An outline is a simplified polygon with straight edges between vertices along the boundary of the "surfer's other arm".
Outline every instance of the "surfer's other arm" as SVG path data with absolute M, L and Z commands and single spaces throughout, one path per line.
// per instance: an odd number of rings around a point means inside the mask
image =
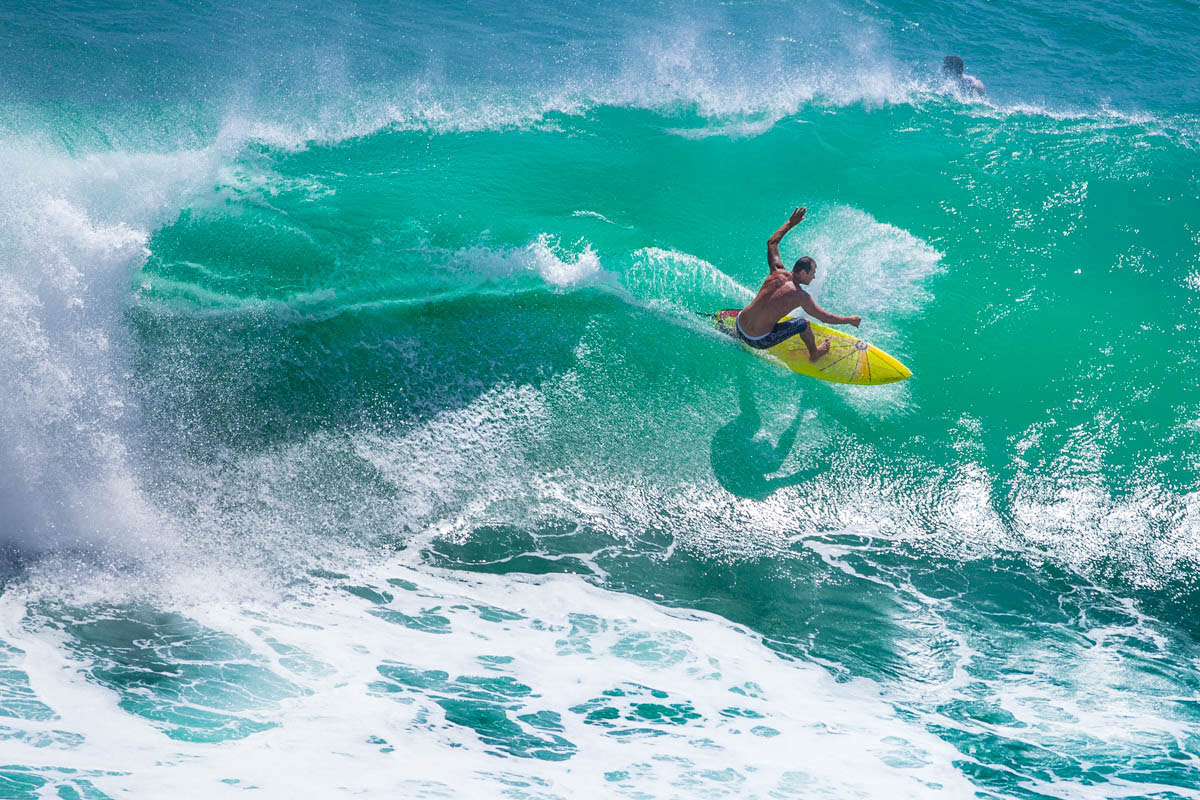
M 820 307 L 807 291 L 800 291 L 800 305 L 808 315 L 824 323 L 836 325 L 852 325 L 857 328 L 861 322 L 861 316 L 844 316 L 833 314 Z
M 770 270 L 786 270 L 781 258 L 779 250 L 779 245 L 784 236 L 793 228 L 802 221 L 806 213 L 806 207 L 796 207 L 787 221 L 769 238 L 767 244 L 768 262 Z

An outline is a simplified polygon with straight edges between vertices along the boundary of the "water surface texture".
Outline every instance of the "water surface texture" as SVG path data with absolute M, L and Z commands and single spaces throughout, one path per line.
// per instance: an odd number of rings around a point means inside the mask
M 0 797 L 811 798 L 1200 798 L 1200 350 L 1200 8 L 1194 0 L 930 2 L 386 3 L 49 1 L 0 9 Z M 782 245 L 784 259 L 816 258 L 815 296 L 828 309 L 865 318 L 859 334 L 908 363 L 916 376 L 889 387 L 844 387 L 800 378 L 745 351 L 695 314 L 745 304 L 765 273 L 765 240 L 797 204 L 810 216 Z M 984 100 L 957 96 L 938 75 L 944 54 L 957 53 L 990 90 Z

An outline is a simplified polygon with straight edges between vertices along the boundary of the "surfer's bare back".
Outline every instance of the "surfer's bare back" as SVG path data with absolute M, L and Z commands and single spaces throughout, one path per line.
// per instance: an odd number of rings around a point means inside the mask
M 798 307 L 814 318 L 828 324 L 846 324 L 858 327 L 861 322 L 861 316 L 841 316 L 824 311 L 802 287 L 809 285 L 815 277 L 816 261 L 806 256 L 798 259 L 790 272 L 783 263 L 779 251 L 779 243 L 788 232 L 802 221 L 806 213 L 806 207 L 797 207 L 787 221 L 768 239 L 767 252 L 770 271 L 753 301 L 738 314 L 736 326 L 739 337 L 749 346 L 758 349 L 769 348 L 799 334 L 808 349 L 810 361 L 816 361 L 829 351 L 830 345 L 828 338 L 817 346 L 812 329 L 807 320 L 801 317 L 781 322 L 782 318 Z

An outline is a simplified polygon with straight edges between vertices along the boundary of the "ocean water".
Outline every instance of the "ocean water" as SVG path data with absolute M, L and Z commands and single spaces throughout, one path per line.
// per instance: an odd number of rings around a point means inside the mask
M 1200 798 L 1200 316 L 1200 7 L 1194 0 L 930 2 L 386 3 L 56 0 L 0 6 L 0 797 L 807 798 Z M 745 304 L 765 273 L 764 241 L 798 204 L 810 217 L 783 242 L 784 259 L 813 255 L 820 303 L 864 318 L 860 334 L 908 363 L 915 377 L 888 387 L 845 387 L 803 379 L 745 352 L 695 314 Z M 957 52 L 990 90 L 984 100 L 956 96 L 937 74 L 944 54 Z

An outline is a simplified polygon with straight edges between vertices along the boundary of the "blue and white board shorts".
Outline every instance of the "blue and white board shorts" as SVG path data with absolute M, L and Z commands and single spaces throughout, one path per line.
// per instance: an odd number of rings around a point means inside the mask
M 774 346 L 804 331 L 808 326 L 808 321 L 802 317 L 786 320 L 776 323 L 772 330 L 760 337 L 753 337 L 746 335 L 740 326 L 740 316 L 736 323 L 737 334 L 749 346 L 756 349 L 766 349 Z

